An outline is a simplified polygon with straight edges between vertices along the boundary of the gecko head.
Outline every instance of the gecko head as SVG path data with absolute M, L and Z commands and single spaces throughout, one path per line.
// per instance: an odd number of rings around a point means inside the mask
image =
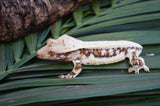
M 55 46 L 56 40 L 52 39 L 48 39 L 47 42 L 47 44 L 43 47 L 37 51 L 36 56 L 41 59 L 54 60 L 56 60 L 56 53 L 53 47 Z

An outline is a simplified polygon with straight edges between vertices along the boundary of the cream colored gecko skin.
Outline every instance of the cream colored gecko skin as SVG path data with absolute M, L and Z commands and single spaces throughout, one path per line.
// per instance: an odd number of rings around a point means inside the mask
M 74 65 L 74 67 L 70 74 L 65 75 L 61 75 L 58 77 L 63 78 L 75 78 L 82 70 L 82 64 L 87 65 L 92 65 L 109 64 L 118 62 L 124 60 L 125 58 L 129 58 L 129 61 L 132 66 L 132 67 L 128 69 L 128 71 L 129 73 L 135 71 L 136 74 L 139 74 L 139 70 L 143 68 L 146 72 L 149 72 L 149 68 L 146 66 L 143 58 L 139 56 L 143 48 L 142 46 L 136 43 L 129 41 L 91 41 L 93 42 L 82 41 L 74 38 L 67 35 L 62 35 L 62 36 L 55 40 L 53 39 L 48 39 L 47 44 L 39 50 L 37 52 L 37 57 L 41 59 L 53 60 L 72 61 Z

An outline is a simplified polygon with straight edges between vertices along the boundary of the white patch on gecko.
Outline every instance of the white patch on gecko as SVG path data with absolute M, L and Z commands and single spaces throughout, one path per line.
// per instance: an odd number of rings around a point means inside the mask
M 122 54 L 115 56 L 107 58 L 107 57 L 102 58 L 98 57 L 95 57 L 92 53 L 87 59 L 86 56 L 82 56 L 86 58 L 82 58 L 82 63 L 86 65 L 94 65 L 107 64 L 113 63 L 126 59 L 124 57 L 124 53 L 120 53 Z
M 103 49 L 102 50 L 101 54 L 104 55 L 105 55 L 106 51 L 107 50 Z
M 110 55 L 113 55 L 114 52 L 113 49 L 109 49 Z

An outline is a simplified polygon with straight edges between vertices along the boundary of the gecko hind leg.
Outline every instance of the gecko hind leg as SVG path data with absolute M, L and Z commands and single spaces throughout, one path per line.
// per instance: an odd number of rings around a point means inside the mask
M 73 61 L 74 65 L 74 68 L 73 69 L 69 74 L 65 75 L 61 74 L 63 75 L 59 75 L 59 78 L 63 78 L 61 79 L 66 78 L 67 79 L 71 78 L 75 78 L 82 70 L 82 66 L 80 62 L 80 60 L 75 60 Z
M 142 69 L 143 69 L 147 72 L 150 72 L 148 67 L 146 66 L 143 58 L 141 57 L 140 57 L 133 55 L 130 59 L 129 57 L 130 61 L 130 62 L 132 66 L 132 67 L 128 69 L 128 73 L 130 73 L 134 71 L 135 71 L 135 74 L 139 74 L 139 70 Z

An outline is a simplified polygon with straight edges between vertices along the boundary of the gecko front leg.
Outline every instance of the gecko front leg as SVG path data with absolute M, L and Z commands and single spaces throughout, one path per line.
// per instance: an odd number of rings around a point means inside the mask
M 69 74 L 65 75 L 61 74 L 63 75 L 59 75 L 59 78 L 66 78 L 66 79 L 70 78 L 74 78 L 82 71 L 82 67 L 80 59 L 75 59 L 74 61 L 73 59 L 74 68 L 73 69 Z

